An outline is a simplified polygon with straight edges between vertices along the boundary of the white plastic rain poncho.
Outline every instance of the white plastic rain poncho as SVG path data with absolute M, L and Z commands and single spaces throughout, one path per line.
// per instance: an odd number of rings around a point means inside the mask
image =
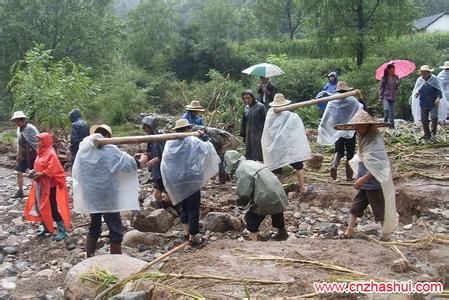
M 437 89 L 441 91 L 441 87 L 439 79 L 434 75 L 432 74 L 430 78 L 426 81 L 421 77 L 418 78 L 415 84 L 411 97 L 411 103 L 412 113 L 415 123 L 421 122 L 421 112 L 420 101 L 419 97 L 416 97 L 416 93 L 422 88 L 422 86 L 426 83 Z M 438 106 L 438 121 L 444 121 L 447 117 L 447 102 L 441 99 Z
M 218 173 L 218 167 L 220 160 L 211 142 L 204 142 L 198 138 L 190 136 L 179 140 L 171 140 L 166 143 L 162 157 L 161 170 L 163 182 L 169 196 L 173 204 L 176 205 L 202 188 L 207 181 Z
M 17 138 L 17 144 L 18 144 L 21 137 L 23 137 L 31 147 L 35 150 L 37 150 L 37 136 L 39 133 L 35 126 L 29 123 L 28 122 L 22 131 L 21 132 L 19 127 L 18 127 L 16 132 Z M 16 148 L 19 149 L 19 146 Z
M 350 96 L 342 100 L 336 100 L 328 102 L 324 113 L 319 126 L 318 132 L 318 136 L 317 143 L 324 145 L 331 145 L 335 143 L 338 139 L 342 137 L 348 139 L 352 138 L 356 131 L 346 130 L 338 130 L 334 127 L 339 124 L 345 124 L 349 122 L 357 112 L 358 110 L 363 109 L 363 105 L 354 97 Z
M 449 117 L 449 69 L 445 69 L 447 70 L 442 70 L 438 75 L 438 79 L 439 79 L 442 91 L 443 98 L 445 101 L 445 102 L 447 109 L 447 113 Z
M 97 138 L 104 138 L 99 134 L 94 134 L 85 138 L 81 143 L 72 169 L 74 208 L 76 212 L 85 214 L 98 213 L 108 213 L 133 210 L 139 210 L 138 194 L 139 186 L 137 168 L 137 164 L 134 158 L 122 151 L 113 145 L 106 145 L 98 148 L 94 146 L 93 141 Z
M 371 127 L 366 135 L 360 138 L 358 152 L 349 162 L 351 167 L 357 175 L 358 171 L 359 163 L 362 162 L 371 174 L 381 185 L 385 201 L 383 229 L 383 233 L 391 233 L 396 229 L 398 222 L 398 215 L 396 211 L 395 196 L 391 167 L 386 151 L 383 138 L 379 131 L 375 128 Z
M 301 119 L 296 113 L 286 111 L 279 113 L 275 113 L 271 108 L 267 114 L 265 121 L 261 142 L 262 146 L 263 158 L 264 163 L 271 171 L 293 163 L 305 161 L 311 159 L 311 149 L 306 135 L 305 128 Z

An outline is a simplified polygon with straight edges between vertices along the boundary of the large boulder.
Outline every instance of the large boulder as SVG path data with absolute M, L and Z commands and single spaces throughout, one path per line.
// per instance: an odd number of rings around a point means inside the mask
M 143 212 L 139 212 L 133 222 L 132 226 L 136 229 L 143 232 L 151 232 L 164 233 L 171 229 L 175 224 L 175 217 L 168 211 L 164 209 L 157 209 L 148 213 L 148 214 Z
M 137 247 L 138 245 L 153 246 L 160 247 L 163 243 L 163 239 L 159 234 L 150 232 L 141 232 L 137 230 L 133 230 L 126 233 L 125 234 L 123 240 L 122 245 L 130 247 Z
M 99 266 L 104 268 L 114 275 L 118 276 L 119 279 L 123 279 L 136 272 L 145 266 L 147 262 L 125 255 L 113 255 L 110 254 L 106 255 L 102 255 L 89 258 L 79 263 L 70 269 L 67 274 L 64 283 L 64 288 L 66 299 L 75 300 L 89 298 L 94 298 L 96 294 L 97 285 L 91 282 L 81 279 L 82 276 L 92 271 L 95 267 Z
M 203 227 L 204 231 L 218 232 L 235 231 L 242 231 L 242 224 L 241 220 L 226 213 L 218 212 L 209 212 L 206 216 L 203 222 Z

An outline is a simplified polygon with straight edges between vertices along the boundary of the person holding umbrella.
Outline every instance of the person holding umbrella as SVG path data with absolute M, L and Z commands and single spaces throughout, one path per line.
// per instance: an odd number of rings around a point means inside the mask
M 393 62 L 387 65 L 384 71 L 384 73 L 380 83 L 380 93 L 379 101 L 383 102 L 384 114 L 384 122 L 389 122 L 389 128 L 392 129 L 394 128 L 395 111 L 395 102 L 397 98 L 399 86 L 399 77 L 395 73 L 395 66 Z
M 270 103 L 272 102 L 277 91 L 276 87 L 271 83 L 269 78 L 261 76 L 260 78 L 260 82 L 258 86 L 258 93 L 260 96 L 259 101 L 265 105 L 268 109 Z

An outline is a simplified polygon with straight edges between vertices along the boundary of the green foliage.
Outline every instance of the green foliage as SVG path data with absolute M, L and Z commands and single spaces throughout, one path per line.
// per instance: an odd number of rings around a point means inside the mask
M 90 69 L 74 63 L 67 58 L 55 62 L 50 50 L 44 50 L 44 45 L 37 45 L 26 53 L 24 59 L 14 65 L 12 71 L 13 76 L 9 84 L 10 89 L 14 100 L 14 106 L 16 110 L 23 110 L 27 112 L 31 118 L 42 126 L 50 128 L 64 128 L 68 123 L 68 113 L 73 107 L 79 107 L 84 110 L 98 91 L 93 81 L 89 75 Z

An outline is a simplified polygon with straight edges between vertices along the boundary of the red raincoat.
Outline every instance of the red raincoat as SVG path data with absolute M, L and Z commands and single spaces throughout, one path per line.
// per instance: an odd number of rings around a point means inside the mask
M 37 150 L 37 157 L 34 164 L 34 170 L 47 175 L 33 182 L 31 190 L 25 206 L 24 216 L 26 220 L 44 223 L 49 232 L 54 232 L 54 221 L 52 217 L 50 199 L 50 189 L 56 186 L 56 197 L 58 209 L 64 223 L 66 229 L 70 228 L 70 216 L 69 201 L 64 170 L 53 147 L 53 141 L 52 136 L 48 133 L 42 133 L 37 136 L 40 142 L 40 145 Z M 37 198 L 37 185 L 40 186 L 41 193 L 38 208 L 39 216 L 31 213 L 35 205 Z

